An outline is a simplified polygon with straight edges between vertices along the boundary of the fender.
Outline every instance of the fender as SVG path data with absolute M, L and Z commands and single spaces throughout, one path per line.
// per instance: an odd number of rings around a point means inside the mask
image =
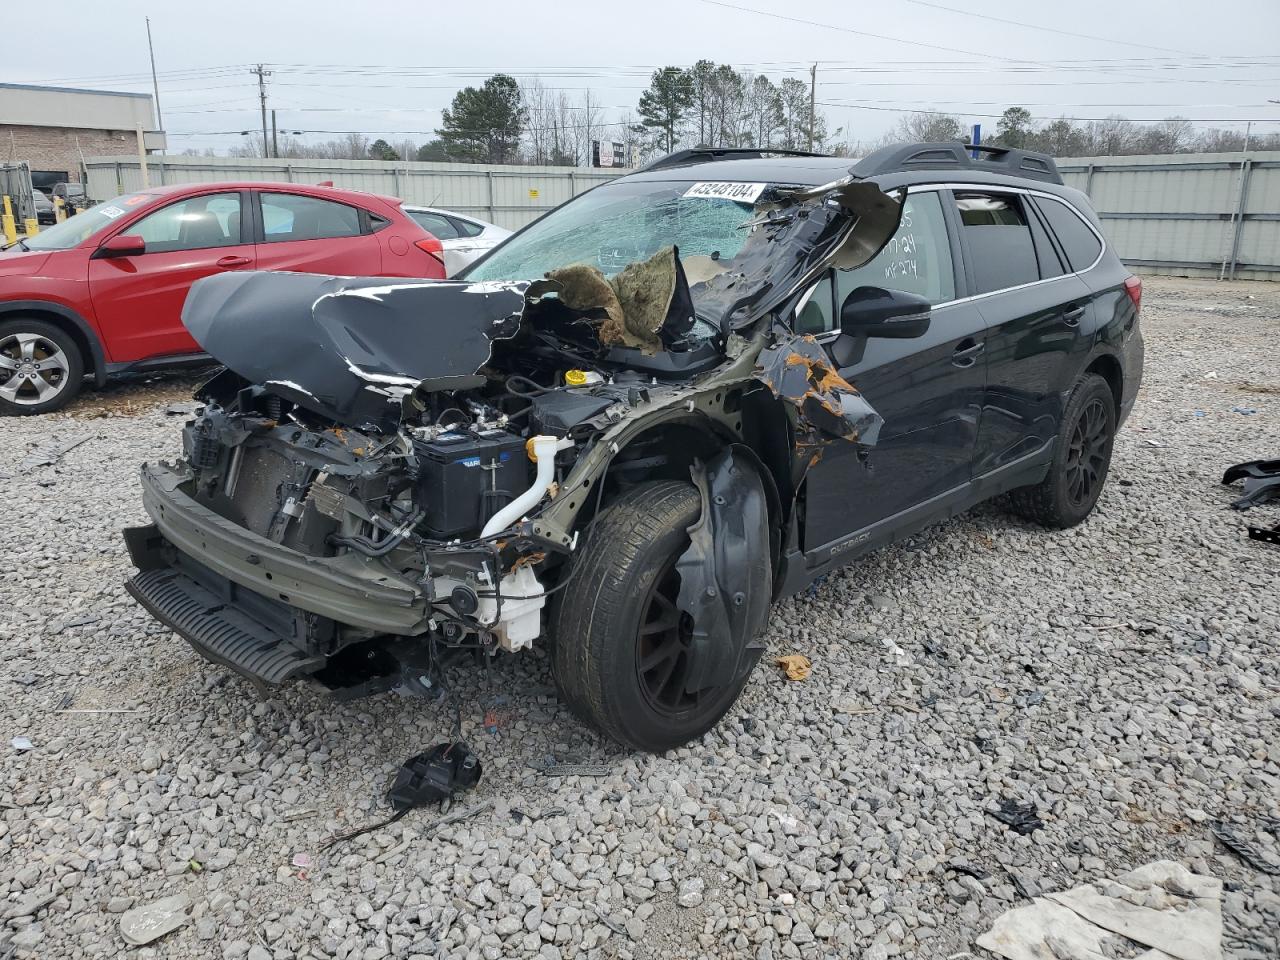
M 68 307 L 57 302 L 41 300 L 7 300 L 0 302 L 0 319 L 5 319 L 8 315 L 35 312 L 53 313 L 70 322 L 77 330 L 88 347 L 94 380 L 97 387 L 103 387 L 107 380 L 107 365 L 104 351 L 100 340 L 95 330 L 80 314 Z

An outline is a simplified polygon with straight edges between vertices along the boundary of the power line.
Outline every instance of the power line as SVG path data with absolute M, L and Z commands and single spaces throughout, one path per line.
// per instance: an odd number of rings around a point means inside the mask
M 1135 118 L 1109 116 L 1105 117 L 1072 117 L 1030 116 L 1032 120 L 1052 121 L 1066 119 L 1078 122 L 1099 122 L 1119 119 L 1135 123 L 1159 123 L 1175 119 L 1193 123 L 1280 123 L 1280 118 L 1187 118 L 1183 117 Z M 855 109 L 887 112 L 950 116 L 951 112 L 938 110 L 895 106 L 875 106 L 853 102 L 839 103 L 818 100 L 818 105 L 842 109 Z M 999 119 L 1004 115 L 967 111 L 960 111 L 966 116 Z
M 905 2 L 970 17 L 1081 39 L 1104 42 L 1167 52 L 1196 55 L 1190 51 L 1162 47 L 1109 37 L 1096 36 L 1057 29 L 1005 18 L 987 15 L 943 5 L 925 0 L 905 0 Z

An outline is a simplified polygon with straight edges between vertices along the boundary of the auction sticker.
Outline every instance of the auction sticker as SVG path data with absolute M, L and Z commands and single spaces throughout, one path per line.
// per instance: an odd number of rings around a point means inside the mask
M 114 219 L 125 214 L 125 210 L 113 205 L 111 206 L 101 207 L 97 212 L 110 219 Z
M 765 183 L 730 182 L 696 182 L 682 195 L 687 198 L 723 199 L 741 203 L 754 204 L 769 184 Z

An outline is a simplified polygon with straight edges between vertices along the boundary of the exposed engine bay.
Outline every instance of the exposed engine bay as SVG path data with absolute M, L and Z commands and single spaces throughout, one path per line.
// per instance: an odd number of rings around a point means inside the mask
M 201 346 L 226 367 L 198 391 L 204 408 L 183 430 L 183 460 L 143 466 L 144 502 L 155 524 L 125 532 L 139 573 L 128 588 L 152 613 L 181 632 L 205 655 L 269 684 L 303 673 L 353 695 L 394 687 L 421 692 L 432 684 L 432 647 L 416 637 L 487 650 L 526 650 L 541 635 L 545 607 L 605 496 L 628 483 L 672 468 L 689 481 L 690 461 L 645 438 L 655 426 L 703 419 L 722 439 L 718 455 L 697 461 L 692 474 L 705 504 L 703 527 L 679 565 L 684 612 L 694 619 L 708 669 L 742 669 L 739 636 L 752 636 L 767 607 L 732 559 L 770 533 L 763 485 L 744 478 L 744 406 L 782 401 L 796 448 L 828 442 L 874 443 L 881 419 L 809 338 L 796 336 L 773 314 L 818 271 L 837 261 L 862 262 L 874 255 L 897 227 L 902 202 L 867 184 L 841 182 L 756 211 L 743 251 L 730 261 L 685 263 L 672 245 L 608 278 L 595 266 L 575 264 L 523 281 L 419 281 L 266 273 L 227 273 L 197 282 L 184 308 L 184 322 Z M 714 526 L 742 527 L 741 516 L 753 518 L 740 543 Z M 733 519 L 713 505 L 737 503 Z

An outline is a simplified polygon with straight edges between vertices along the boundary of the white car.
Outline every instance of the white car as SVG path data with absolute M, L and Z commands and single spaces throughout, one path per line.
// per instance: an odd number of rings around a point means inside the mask
M 511 235 L 512 231 L 478 219 L 435 208 L 404 204 L 403 211 L 442 243 L 447 276 L 451 277 Z

